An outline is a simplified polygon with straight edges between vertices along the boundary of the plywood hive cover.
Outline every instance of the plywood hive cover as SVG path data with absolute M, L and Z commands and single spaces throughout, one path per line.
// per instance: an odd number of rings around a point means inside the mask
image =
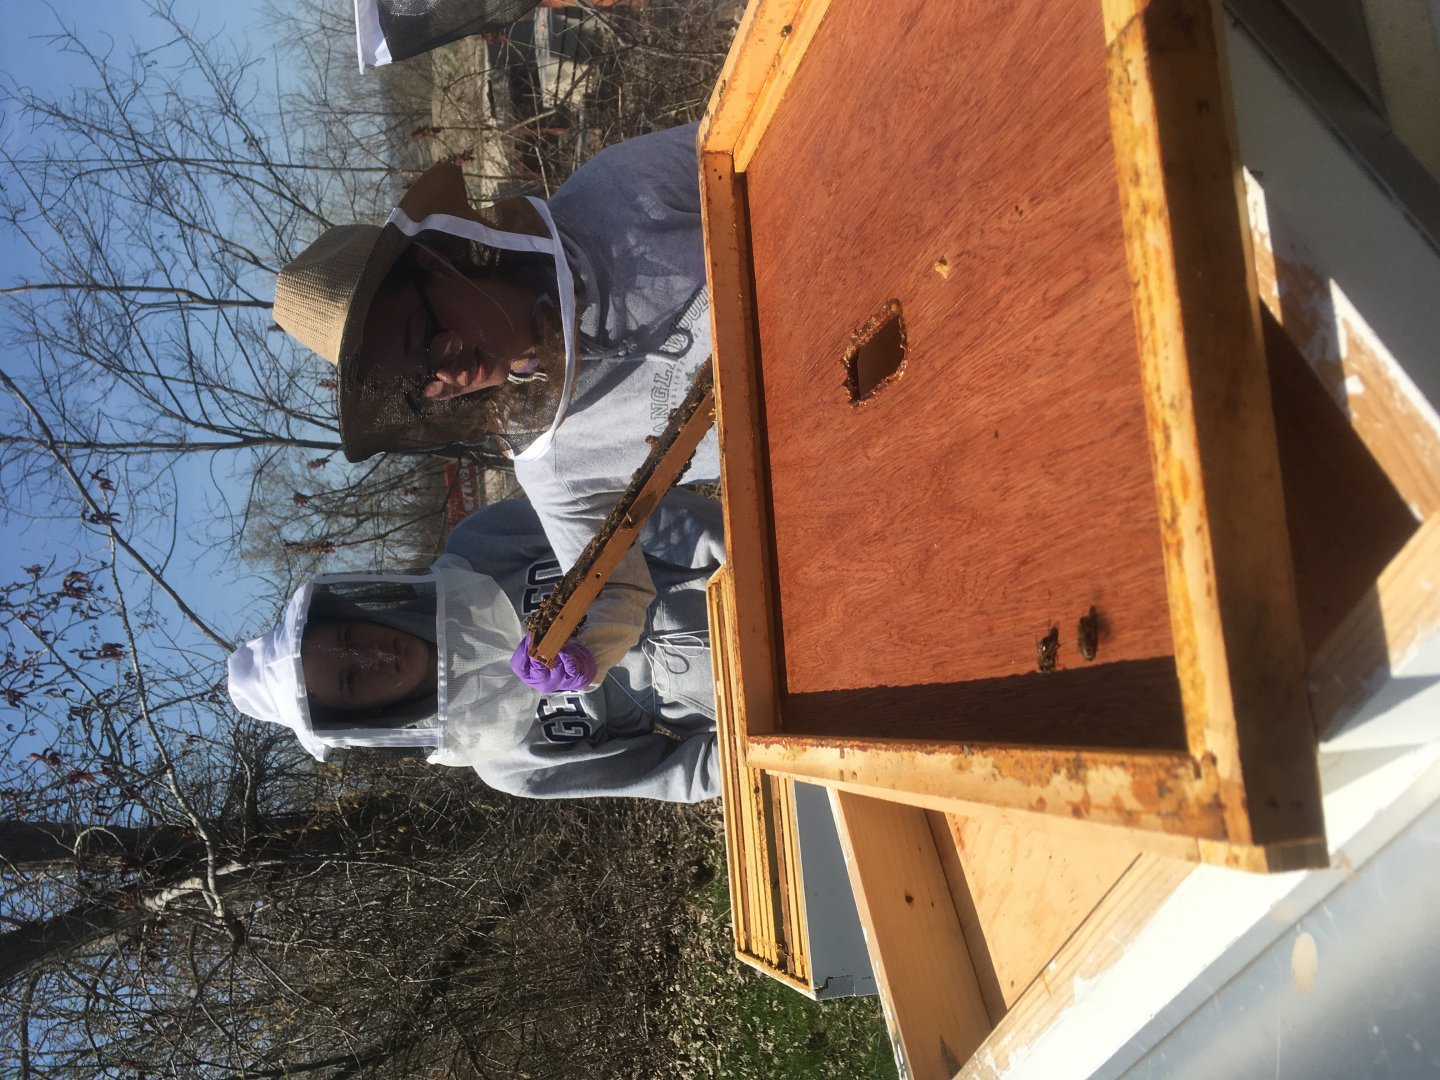
M 1096 818 L 1240 844 L 1313 842 L 1322 829 L 1274 445 L 1217 45 L 1207 4 L 907 4 L 760 2 L 751 5 L 705 125 L 702 159 L 715 312 L 719 406 L 745 715 L 751 757 L 768 768 L 931 795 L 940 793 L 1089 816 L 1101 797 L 1114 804 Z M 876 371 L 856 379 L 850 358 L 857 341 L 898 313 Z M 1092 650 L 1079 623 L 1094 607 L 1100 632 Z M 1248 807 L 1247 784 L 1277 806 Z

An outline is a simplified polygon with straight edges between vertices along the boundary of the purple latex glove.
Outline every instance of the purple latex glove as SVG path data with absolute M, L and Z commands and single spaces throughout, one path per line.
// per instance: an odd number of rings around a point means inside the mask
M 547 668 L 540 660 L 529 655 L 530 638 L 528 634 L 514 652 L 510 664 L 512 671 L 525 683 L 543 694 L 583 690 L 594 680 L 597 668 L 596 661 L 588 649 L 574 641 L 567 642 L 560 650 L 554 668 Z

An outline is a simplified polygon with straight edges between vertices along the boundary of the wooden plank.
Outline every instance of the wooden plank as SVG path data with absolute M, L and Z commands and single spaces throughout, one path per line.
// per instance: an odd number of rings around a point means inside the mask
M 735 648 L 731 660 L 737 690 L 733 722 L 739 735 L 776 730 L 777 674 L 775 670 L 774 632 L 768 596 L 772 574 L 766 538 L 769 534 L 768 497 L 763 452 L 757 436 L 762 424 L 756 380 L 752 295 L 743 183 L 736 175 L 729 153 L 704 151 L 701 155 L 701 187 L 714 351 L 716 414 L 721 453 L 727 556 L 731 577 Z
M 938 686 L 1036 673 L 1036 643 L 1053 624 L 1062 634 L 1059 667 L 1088 667 L 1073 644 L 1077 618 L 1097 604 L 1106 622 L 1101 663 L 1167 658 L 1171 651 L 1164 576 L 1109 129 L 1101 21 L 1097 7 L 1021 0 L 1000 21 L 985 5 L 910 4 L 903 10 L 860 2 L 832 4 L 746 172 L 785 687 L 793 695 L 872 687 Z M 844 359 L 856 331 L 892 300 L 899 302 L 907 345 L 903 368 L 884 388 L 859 405 L 852 402 Z M 868 118 L 864 123 L 817 123 L 831 115 Z M 952 108 L 916 108 L 916 101 L 954 103 Z M 1058 732 L 1051 743 L 1084 741 Z
M 768 839 L 769 825 L 769 810 L 766 799 L 764 775 L 759 770 L 746 769 L 741 787 L 747 834 L 749 872 L 747 876 L 750 909 L 754 916 L 752 942 L 758 954 L 778 967 L 781 961 L 781 947 L 773 867 Z
M 1224 810 L 1216 798 L 1218 786 L 1212 765 L 1177 754 L 1006 747 L 978 743 L 950 744 L 909 740 L 870 742 L 813 736 L 753 735 L 746 741 L 749 766 L 823 784 L 857 784 L 908 802 L 949 798 L 975 803 L 1218 840 L 1226 840 Z
M 999 1080 L 1030 1041 L 1047 1028 L 1076 1000 L 1076 987 L 1100 976 L 1124 954 L 1125 950 L 1194 866 L 1145 854 L 1137 858 L 1024 993 L 965 1066 L 954 1074 L 956 1080 Z
M 734 653 L 733 626 L 729 570 L 726 566 L 714 576 L 706 593 L 712 631 L 712 654 L 716 683 L 718 727 L 717 746 L 721 760 L 723 780 L 722 789 L 733 926 L 737 953 L 750 963 L 773 973 L 781 972 L 779 938 L 776 928 L 763 795 L 763 775 L 745 767 L 743 750 L 732 722 L 735 689 L 730 661 Z
M 809 950 L 793 785 L 793 781 L 746 768 L 732 719 L 735 689 L 730 661 L 735 651 L 729 571 L 728 566 L 716 572 L 707 589 L 717 707 L 717 745 L 720 761 L 726 850 L 735 951 L 742 960 L 813 997 L 815 988 L 810 983 Z
M 800 3 L 786 5 L 792 10 L 778 32 L 778 48 L 774 49 L 775 60 L 769 67 L 764 84 L 751 107 L 744 131 L 735 143 L 735 166 L 738 172 L 746 172 L 759 141 L 788 91 L 801 59 L 807 54 L 810 43 L 830 7 L 830 0 L 804 0 Z
M 1012 1007 L 1138 857 L 1126 842 L 1094 830 L 1079 840 L 1025 829 L 1007 821 L 982 814 L 968 817 L 950 816 L 946 820 L 966 876 L 967 885 L 1005 1003 Z
M 795 955 L 791 933 L 795 925 L 792 901 L 798 864 L 787 861 L 790 849 L 789 835 L 793 829 L 792 808 L 784 797 L 785 778 L 762 775 L 768 809 L 769 830 L 766 840 L 769 847 L 774 886 L 776 935 L 779 946 L 778 963 L 787 970 L 796 972 Z
M 924 811 L 898 804 L 832 791 L 832 806 L 884 1010 L 903 1076 L 915 1080 L 937 1080 L 952 1077 L 988 1035 L 991 1025 Z
M 769 395 L 772 372 L 760 369 L 758 335 L 769 332 L 756 278 L 762 271 L 821 311 L 815 290 L 844 274 L 866 273 L 866 261 L 840 259 L 781 277 L 750 249 L 759 172 L 793 196 L 795 175 L 785 161 L 787 110 L 807 80 L 828 78 L 837 93 L 862 94 L 875 83 L 840 65 L 811 62 L 836 40 L 839 12 L 858 11 L 886 29 L 937 16 L 923 4 L 900 20 L 863 1 L 831 5 L 791 43 L 800 7 L 762 1 L 753 11 L 711 105 L 702 140 L 702 202 L 708 232 L 727 527 L 730 536 L 737 624 L 737 712 L 751 767 L 902 792 L 909 798 L 956 798 L 1192 837 L 1188 852 L 1244 865 L 1324 858 L 1318 789 L 1295 611 L 1264 369 L 1258 361 L 1257 308 L 1246 272 L 1245 227 L 1236 205 L 1233 142 L 1211 9 L 1195 0 L 1110 5 L 1088 33 L 1111 46 L 1106 83 L 1084 83 L 1099 96 L 1098 131 L 1138 214 L 1120 218 L 1123 257 L 1139 276 L 1132 334 L 1113 334 L 1150 350 L 1145 393 L 1162 404 L 1143 415 L 1148 451 L 1135 461 L 1155 474 L 1168 561 L 1162 594 L 1180 603 L 1121 606 L 1118 625 L 1102 607 L 1102 648 L 1123 640 L 1132 610 L 1189 634 L 1180 653 L 1185 751 L 1165 732 L 1154 746 L 1130 729 L 1069 731 L 1048 742 L 1038 730 L 1020 735 L 1035 751 L 994 744 L 1020 726 L 998 723 L 989 742 L 923 737 L 892 710 L 882 710 L 893 740 L 858 730 L 787 743 L 784 717 L 799 693 L 849 690 L 815 680 L 857 677 L 855 666 L 815 652 L 808 670 L 790 645 L 788 615 L 811 601 L 843 624 L 887 607 L 911 611 L 925 604 L 886 593 L 852 603 L 821 589 L 785 605 L 774 558 L 784 546 L 772 520 L 788 502 L 770 483 L 783 472 L 771 458 L 776 413 L 800 395 Z M 982 632 L 938 648 L 901 637 L 910 686 L 945 684 L 935 665 L 993 647 Z M 1083 16 L 1036 7 L 1026 48 L 1072 50 Z M 827 228 L 872 227 L 866 219 L 898 213 L 889 235 L 905 235 L 913 199 L 873 199 L 881 214 L 829 214 Z M 981 289 L 987 277 L 927 256 L 911 268 L 915 279 Z M 906 455 L 881 455 L 882 494 L 913 487 L 940 506 L 965 484 L 900 484 L 890 472 Z M 847 577 L 905 564 L 882 538 L 842 567 Z M 1166 656 L 1164 629 L 1130 642 L 1154 661 Z M 1099 544 L 1060 543 L 1063 552 L 1102 546 L 1113 531 L 1099 499 Z M 1030 661 L 1044 625 L 1033 628 L 1025 649 L 1006 648 L 1007 663 Z M 1082 292 L 1093 280 L 1127 282 L 1117 275 L 1081 273 L 1064 288 Z M 827 708 L 817 707 L 796 719 L 822 733 Z M 864 36 L 864 62 L 896 57 Z M 864 460 L 867 446 L 856 443 L 826 461 Z M 970 618 L 969 606 L 939 604 L 938 634 L 953 611 Z M 966 412 L 996 396 L 977 392 L 963 398 Z M 818 183 L 807 188 L 807 203 L 835 193 Z M 743 143 L 751 172 L 737 172 L 735 149 Z M 903 683 L 889 667 L 871 686 Z M 1225 492 L 1208 514 L 1202 505 L 1217 486 Z M 1176 406 L 1200 411 L 1174 421 L 1167 411 Z M 1068 188 L 1057 180 L 1051 202 L 1064 202 Z M 827 116 L 850 98 L 825 98 Z M 1100 447 L 1113 433 L 1084 431 Z M 1027 215 L 1043 203 L 1005 206 Z M 984 529 L 941 529 L 947 538 Z M 1060 124 L 1053 136 L 1064 144 L 1071 130 Z M 1051 230 L 1062 248 L 1074 233 Z M 948 549 L 931 540 L 931 561 Z M 1009 486 L 1028 491 L 1030 473 Z M 786 248 L 769 235 L 767 252 Z M 1044 579 L 1045 557 L 1031 566 Z
M 1006 995 L 1001 987 L 968 879 L 946 814 L 935 810 L 927 810 L 927 819 L 957 916 L 987 1014 L 992 1025 L 998 1023 L 1008 1009 Z
M 744 856 L 740 841 L 739 774 L 738 760 L 743 760 L 743 749 L 737 745 L 736 736 L 727 719 L 732 714 L 734 693 L 728 659 L 731 650 L 730 623 L 726 610 L 729 598 L 729 568 L 722 565 L 707 585 L 707 611 L 712 643 L 712 671 L 717 707 L 717 751 L 721 767 L 722 807 L 733 938 L 736 950 L 743 955 L 748 949 L 748 914 L 745 909 Z
M 784 938 L 787 948 L 787 968 L 794 976 L 809 983 L 813 982 L 810 963 L 809 932 L 800 844 L 799 825 L 796 810 L 794 783 L 790 778 L 770 777 L 777 804 L 782 808 L 784 827 L 776 837 L 776 859 L 784 871 Z
M 1440 419 L 1322 262 L 1273 214 L 1260 183 L 1246 173 L 1246 191 L 1257 280 L 1261 300 L 1309 364 L 1324 387 L 1414 513 L 1420 519 L 1440 511 Z
M 1232 844 L 1222 840 L 1200 839 L 1191 836 L 1097 822 L 1076 817 L 1022 811 L 973 800 L 905 792 L 903 802 L 942 814 L 965 816 L 983 816 L 1031 834 L 1053 837 L 1057 844 L 1081 844 L 1101 838 L 1125 845 L 1130 852 L 1192 862 L 1203 862 L 1232 869 L 1266 873 L 1328 867 L 1328 849 L 1323 838 L 1261 846 Z M 810 781 L 873 798 L 895 798 L 895 792 L 854 782 Z
M 1323 736 L 1337 727 L 1380 685 L 1412 657 L 1421 644 L 1440 631 L 1440 513 L 1428 518 L 1396 557 L 1380 575 L 1373 590 L 1358 603 L 1310 659 L 1310 693 L 1318 732 Z
M 791 35 L 797 15 L 807 0 L 751 0 L 746 7 L 713 90 L 700 126 L 702 147 L 721 148 L 728 155 L 741 140 L 750 126 L 759 100 L 773 80 L 773 65 L 755 63 L 755 57 L 771 57 L 778 53 L 785 39 Z
M 1276 447 L 1232 124 L 1214 5 L 1208 0 L 1106 0 L 1105 7 L 1113 135 L 1164 545 L 1172 634 L 1193 755 L 1214 755 L 1229 842 L 1251 845 L 1323 837 L 1323 817 Z
M 741 953 L 737 955 L 738 959 L 757 971 L 778 981 L 795 991 L 812 1000 L 816 1000 L 815 989 L 808 979 L 797 978 L 787 970 L 753 956 Z

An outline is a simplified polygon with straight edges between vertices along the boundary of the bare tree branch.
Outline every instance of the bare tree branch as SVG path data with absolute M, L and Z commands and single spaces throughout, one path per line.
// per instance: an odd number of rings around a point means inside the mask
M 54 444 L 48 425 L 24 393 L 4 371 L 0 371 L 0 381 L 27 409 L 40 429 L 47 447 L 83 502 L 89 507 L 94 521 L 107 530 L 112 540 L 172 601 L 180 612 L 203 634 L 227 652 L 233 650 L 233 644 L 217 632 L 187 604 L 156 568 L 118 532 L 109 513 L 90 493 L 67 459 Z

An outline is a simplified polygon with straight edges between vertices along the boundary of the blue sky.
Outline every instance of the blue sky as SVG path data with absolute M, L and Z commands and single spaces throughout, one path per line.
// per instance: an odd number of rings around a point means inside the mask
M 141 0 L 60 0 L 52 5 L 21 3 L 6 5 L 6 32 L 0 36 L 0 70 L 7 81 L 46 94 L 63 94 L 78 83 L 93 81 L 93 74 L 82 59 L 63 54 L 44 39 L 63 23 L 76 27 L 86 41 L 101 49 L 109 39 L 118 58 L 163 42 L 164 30 Z M 255 630 L 254 596 L 265 587 L 231 557 L 218 559 L 191 535 L 181 537 L 172 566 L 178 588 L 227 635 L 233 636 Z M 238 0 L 221 6 L 201 0 L 175 0 L 175 12 L 205 33 L 223 29 L 228 36 L 248 39 L 252 53 L 273 65 L 274 51 L 266 37 L 260 0 Z M 22 566 L 53 554 L 63 561 L 81 534 L 68 524 L 63 538 L 39 527 L 21 531 L 9 527 L 0 529 L 0 576 L 13 581 Z M 34 256 L 7 231 L 0 231 L 0 284 L 9 285 L 38 269 Z M 8 150 L 23 146 L 29 135 L 14 114 L 0 116 L 0 134 Z M 198 459 L 181 480 L 191 491 L 212 491 L 218 481 Z M 24 371 L 30 361 L 11 352 L 3 362 L 12 372 Z M 275 85 L 273 70 L 260 78 L 261 85 Z M 103 537 L 95 533 L 95 553 L 104 552 Z M 220 477 L 218 483 L 233 483 L 233 479 Z

